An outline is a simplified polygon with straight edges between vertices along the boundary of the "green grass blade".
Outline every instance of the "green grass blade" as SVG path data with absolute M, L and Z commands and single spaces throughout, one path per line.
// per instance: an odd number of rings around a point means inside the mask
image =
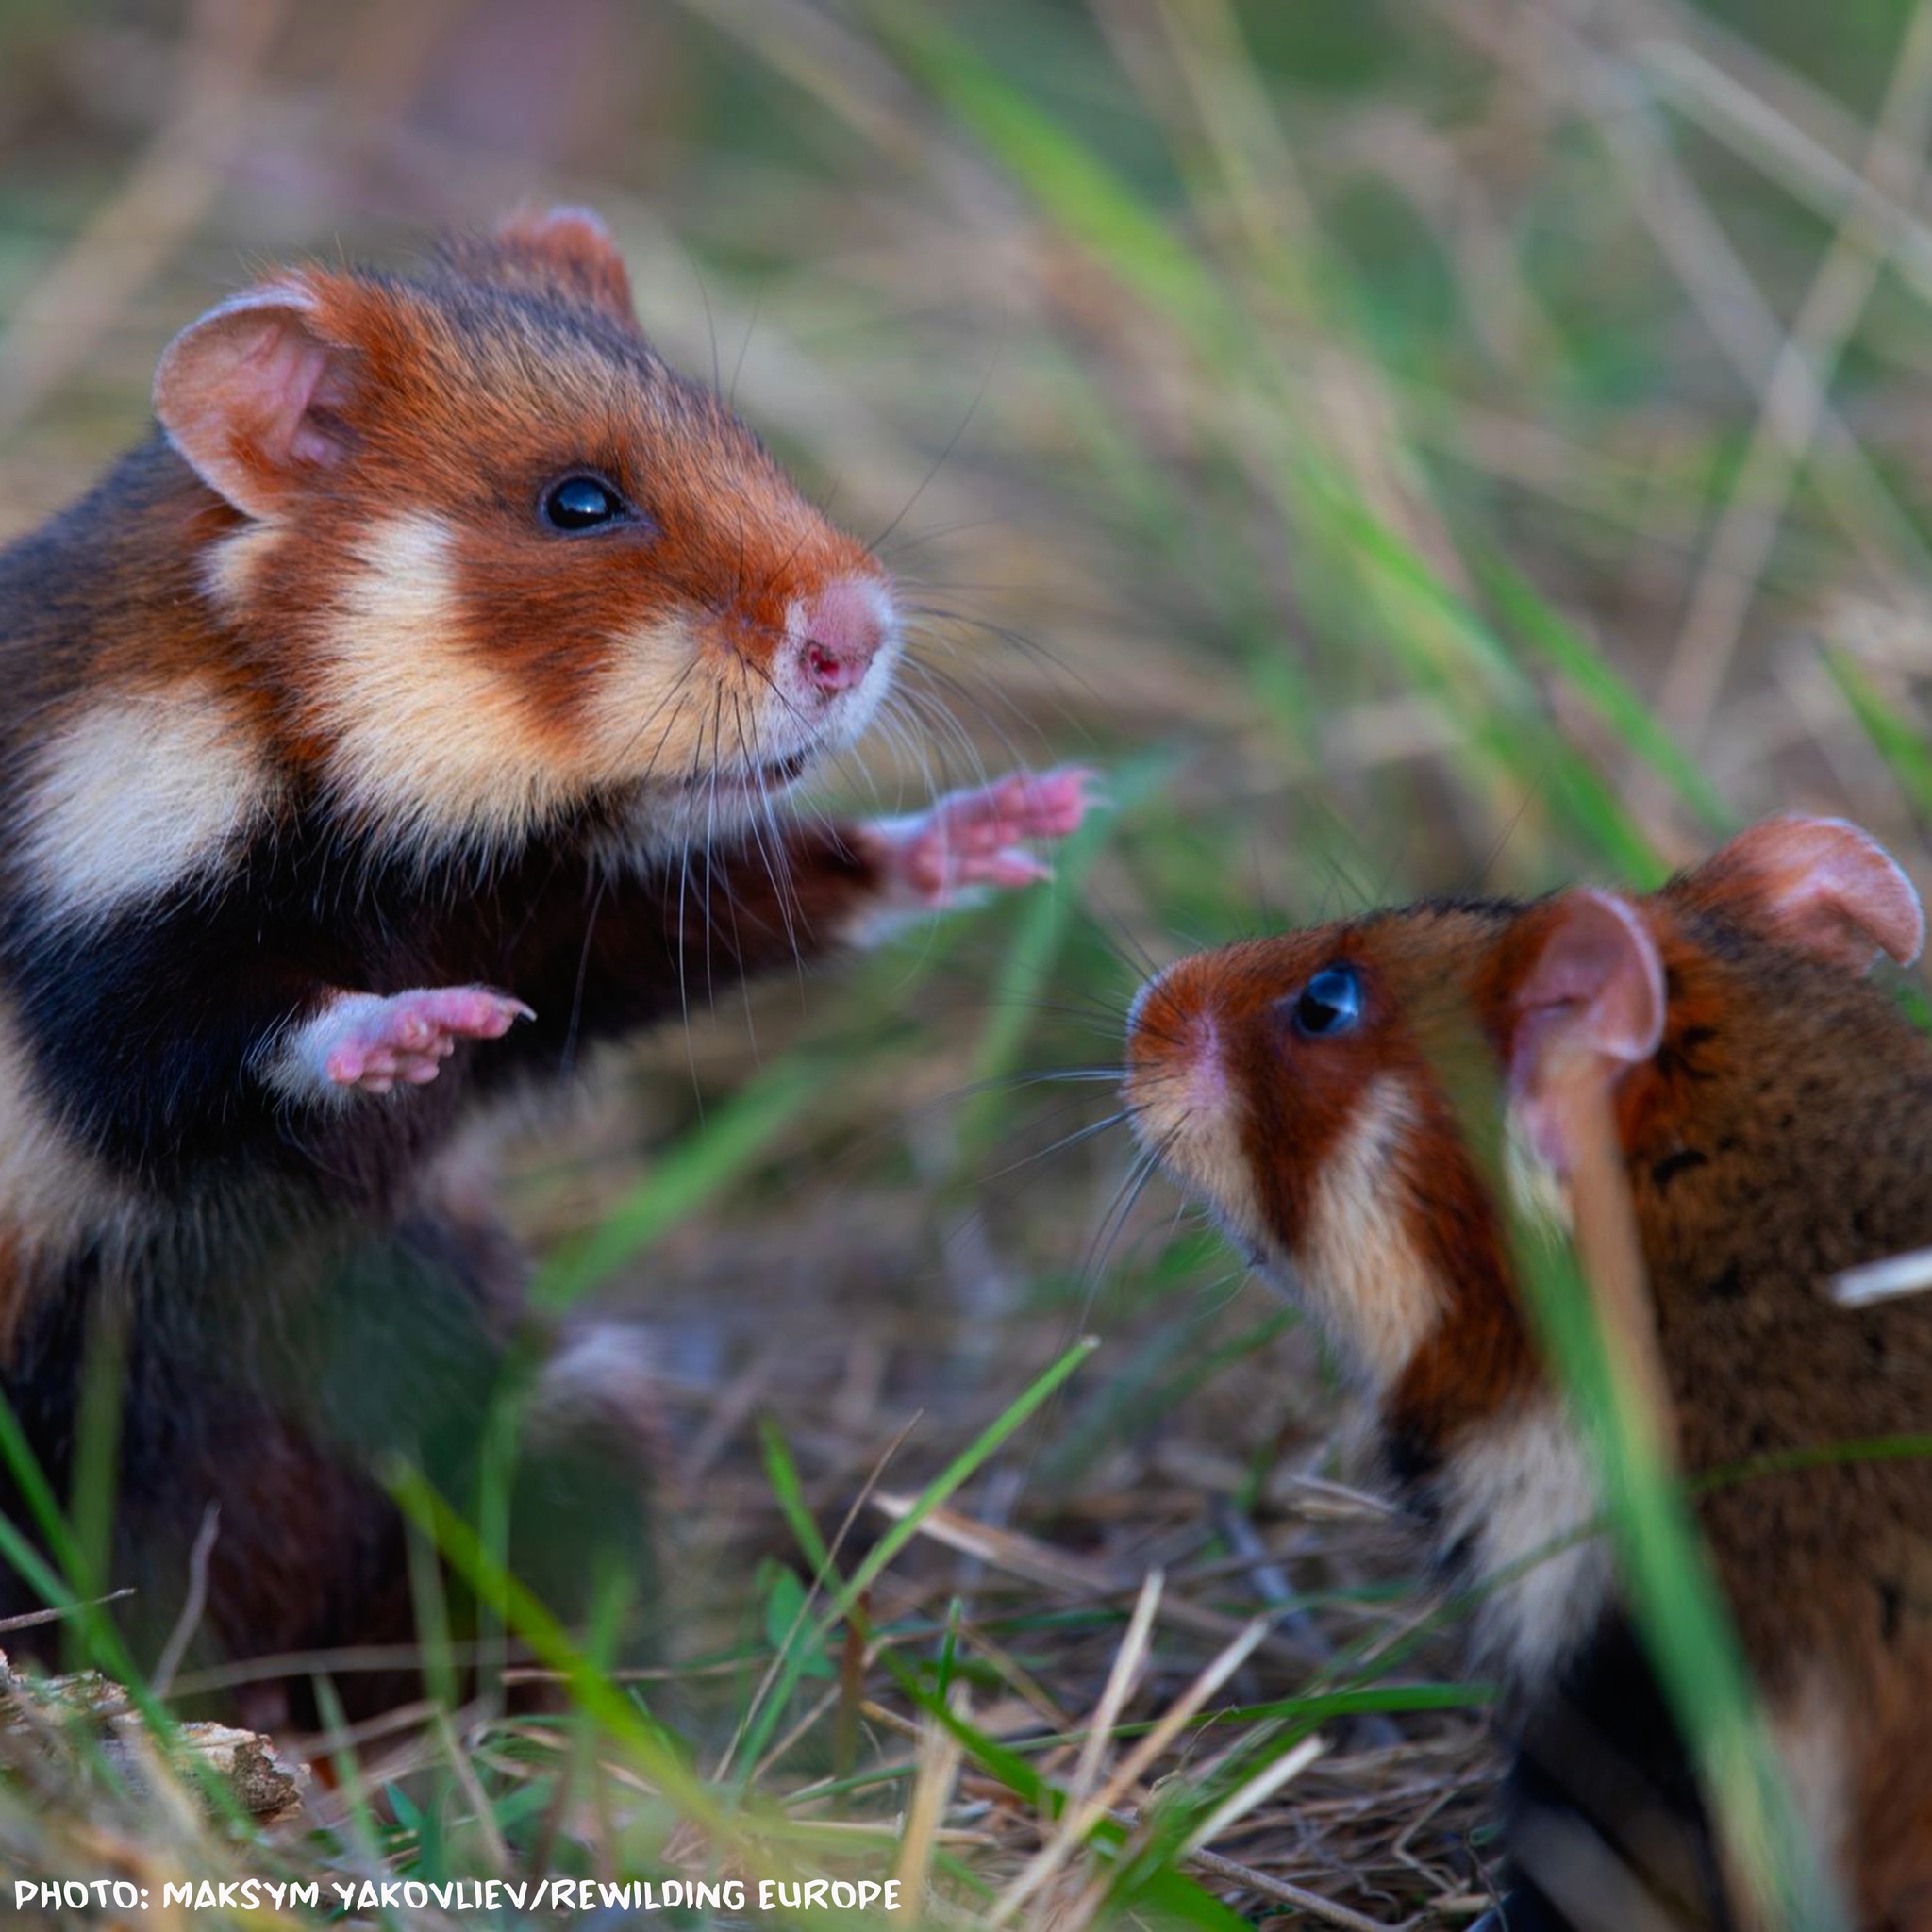
M 879 1538 L 850 1577 L 838 1587 L 815 1625 L 801 1625 L 780 1658 L 768 1689 L 747 1724 L 737 1754 L 747 1776 L 761 1758 L 811 1657 L 823 1656 L 829 1641 L 866 1591 L 933 1514 L 1069 1379 L 1099 1344 L 1087 1337 L 1071 1347 L 1027 1386 L 974 1440 L 954 1457 L 918 1494 L 908 1510 Z
M 1634 690 L 1589 640 L 1561 617 L 1528 579 L 1499 556 L 1486 559 L 1479 572 L 1485 588 L 1520 636 L 1534 647 L 1633 753 L 1665 780 L 1711 833 L 1728 834 L 1736 818 L 1708 779 Z
M 1013 936 L 985 1001 L 985 1017 L 974 1059 L 973 1083 L 981 1089 L 962 1110 L 958 1132 L 958 1166 L 964 1170 L 977 1161 L 997 1137 L 1006 1099 L 992 1085 L 1014 1069 L 1038 1013 L 1041 997 L 1075 919 L 1081 887 L 1109 838 L 1116 817 L 1157 794 L 1179 762 L 1172 754 L 1153 753 L 1130 760 L 1106 773 L 1107 806 L 1091 811 L 1081 828 L 1056 849 L 1051 888 L 1033 891 L 1019 908 Z
M 660 1728 L 646 1719 L 637 1702 L 592 1664 L 552 1613 L 499 1562 L 493 1560 L 475 1530 L 417 1470 L 404 1468 L 392 1471 L 388 1487 L 409 1520 L 433 1542 L 475 1593 L 546 1666 L 559 1674 L 575 1707 L 628 1753 L 639 1767 L 691 1821 L 712 1829 L 723 1828 L 725 1815 L 708 1788 L 693 1774 Z
M 1680 1481 L 1647 1429 L 1597 1318 L 1596 1302 L 1573 1255 L 1529 1235 L 1518 1247 L 1539 1328 L 1584 1418 L 1607 1488 L 1611 1517 L 1637 1623 L 1670 1705 L 1700 1758 L 1718 1811 L 1748 1854 L 1749 1874 L 1774 1905 L 1774 1923 L 1813 1932 L 1836 1932 L 1844 1924 L 1795 1817 L 1761 1720 L 1757 1701 Z
M 695 1127 L 667 1148 L 646 1174 L 594 1229 L 563 1249 L 540 1272 L 532 1290 L 532 1302 L 544 1311 L 564 1311 L 723 1191 L 761 1155 L 803 1110 L 826 1076 L 827 1067 L 818 1056 L 801 1051 L 772 1065 Z
M 1822 658 L 1852 714 L 1864 732 L 1888 773 L 1921 821 L 1932 824 L 1932 749 L 1913 724 L 1900 715 L 1852 654 L 1840 648 L 1825 648 Z

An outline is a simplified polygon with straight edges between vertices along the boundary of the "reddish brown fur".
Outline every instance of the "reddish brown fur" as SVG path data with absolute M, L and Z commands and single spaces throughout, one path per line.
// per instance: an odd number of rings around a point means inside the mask
M 1376 918 L 1242 945 L 1180 962 L 1155 983 L 1140 1013 L 1129 1048 L 1138 1084 L 1181 1056 L 1196 1016 L 1210 1009 L 1222 1030 L 1224 1064 L 1242 1101 L 1240 1127 L 1245 1160 L 1272 1236 L 1291 1255 L 1301 1244 L 1316 1179 L 1371 1074 L 1395 1074 L 1412 1083 L 1426 1108 L 1406 1144 L 1402 1163 L 1409 1187 L 1399 1203 L 1408 1236 L 1442 1279 L 1457 1284 L 1441 1326 L 1419 1348 L 1386 1403 L 1391 1426 L 1433 1444 L 1495 1410 L 1519 1391 L 1534 1368 L 1501 1265 L 1503 1233 L 1491 1200 L 1463 1151 L 1451 1100 L 1440 1083 L 1444 1069 L 1472 1064 L 1481 991 L 1473 974 L 1444 975 L 1442 958 L 1472 950 L 1495 924 L 1483 908 L 1425 908 L 1414 922 Z M 1309 1042 L 1295 1039 L 1281 1005 L 1318 970 L 1345 959 L 1364 971 L 1373 1024 L 1346 1041 Z
M 533 731 L 563 759 L 620 637 L 694 612 L 710 621 L 710 649 L 767 669 L 783 631 L 786 603 L 841 574 L 880 575 L 865 548 L 824 521 L 710 391 L 682 383 L 653 355 L 639 328 L 596 310 L 576 312 L 576 360 L 558 366 L 554 332 L 560 308 L 534 275 L 516 295 L 458 276 L 405 286 L 360 275 L 311 273 L 304 280 L 319 300 L 318 330 L 349 352 L 356 374 L 339 416 L 353 451 L 356 490 L 311 505 L 299 541 L 273 544 L 235 615 L 253 683 L 266 667 L 289 698 L 281 739 L 290 749 L 313 745 L 327 730 L 314 708 L 314 638 L 291 613 L 325 613 L 376 517 L 398 512 L 441 516 L 456 532 L 461 600 L 449 626 L 465 647 L 514 683 Z M 537 524 L 531 483 L 581 466 L 600 472 L 645 512 L 650 522 L 587 543 L 558 543 Z M 187 625 L 144 658 L 149 669 L 196 671 L 206 664 L 206 637 Z M 206 510 L 188 519 L 192 535 L 209 537 L 233 525 L 232 514 Z M 521 308 L 525 301 L 542 309 L 541 331 Z M 457 259 L 481 267 L 474 250 Z
M 900 641 L 883 568 L 808 504 L 721 400 L 665 366 L 634 321 L 617 252 L 592 219 L 564 212 L 457 244 L 415 277 L 309 267 L 232 299 L 176 338 L 157 375 L 158 428 L 87 495 L 1 553 L 0 1078 L 10 1115 L 0 1149 L 0 1387 L 57 1493 L 68 1492 L 84 1366 L 96 1322 L 131 1311 L 111 1573 L 136 1585 L 137 1655 L 152 1656 L 178 1613 L 191 1543 L 212 1503 L 222 1524 L 201 1629 L 239 1654 L 387 1641 L 399 1623 L 382 1579 L 400 1574 L 401 1523 L 369 1470 L 408 1457 L 464 1507 L 480 1466 L 472 1435 L 520 1371 L 522 1258 L 468 1227 L 438 1191 L 438 1166 L 466 1119 L 508 1091 L 563 1079 L 593 1043 L 677 1014 L 741 978 L 806 963 L 893 917 L 1035 876 L 1014 849 L 1079 823 L 1078 779 L 979 790 L 892 824 L 830 824 L 780 812 L 776 798 L 808 763 L 854 741 L 885 695 Z M 520 1474 L 519 1539 L 541 1541 L 525 1579 L 579 1596 L 601 1551 L 641 1565 L 649 1557 L 639 1472 L 601 1444 L 586 1465 L 561 1427 Z M 342 1014 L 387 1050 L 377 1015 L 428 993 L 482 988 L 523 1015 L 511 1031 L 432 1039 L 427 1081 L 336 1063 Z M 616 495 L 584 525 L 554 514 L 556 484 L 592 475 Z M 38 1602 L 24 1577 L 0 1574 L 0 1612 Z
M 1846 1310 L 1824 1289 L 1843 1268 L 1932 1244 L 1932 1047 L 1884 991 L 1794 941 L 1792 921 L 1762 902 L 1762 874 L 1721 858 L 1639 903 L 1664 963 L 1669 1008 L 1662 1044 L 1618 1085 L 1617 1114 L 1686 1465 L 1693 1474 L 1733 1470 L 1767 1456 L 1924 1431 L 1932 1413 L 1932 1296 Z M 1494 1091 L 1509 1069 L 1516 988 L 1541 952 L 1561 901 L 1530 905 L 1424 906 L 1183 960 L 1148 991 L 1130 1041 L 1131 1093 L 1141 1101 L 1183 1075 L 1203 1015 L 1214 1018 L 1252 1191 L 1279 1249 L 1295 1251 L 1317 1176 L 1368 1081 L 1394 1074 L 1427 1095 L 1386 1174 L 1449 1293 L 1450 1310 L 1382 1398 L 1381 1418 L 1399 1457 L 1431 1467 L 1481 1439 L 1483 1419 L 1518 1403 L 1541 1378 L 1503 1256 L 1498 1211 L 1463 1139 L 1454 1091 Z M 1932 1703 L 1932 1463 L 1870 1458 L 1721 1484 L 1700 1498 L 1700 1518 L 1745 1646 L 1774 1710 L 1805 1711 L 1808 1697 L 1841 1719 L 1851 1840 L 1844 1849 L 1863 1927 L 1932 1926 L 1932 1770 L 1922 1730 Z M 1302 1040 L 1287 1024 L 1291 1004 L 1313 973 L 1341 958 L 1357 965 L 1368 995 L 1364 1024 L 1344 1040 Z M 1488 1043 L 1474 1079 L 1457 1078 L 1474 1039 Z
M 176 596 L 92 597 L 100 617 L 82 637 L 48 625 L 36 736 L 103 691 L 191 678 L 213 687 L 258 727 L 279 766 L 313 773 L 330 744 L 329 691 L 317 683 L 317 626 L 330 620 L 341 585 L 364 562 L 369 537 L 392 516 L 438 517 L 454 534 L 458 605 L 441 615 L 443 636 L 502 680 L 530 735 L 529 756 L 571 769 L 581 758 L 584 713 L 624 637 L 692 622 L 708 664 L 688 695 L 707 711 L 708 684 L 725 676 L 740 711 L 766 689 L 791 602 L 842 575 L 884 581 L 865 546 L 827 523 L 712 392 L 680 378 L 658 358 L 629 312 L 619 262 L 608 244 L 558 257 L 553 231 L 534 224 L 449 247 L 442 265 L 407 282 L 358 271 L 307 269 L 290 277 L 311 303 L 314 332 L 340 349 L 345 375 L 327 412 L 348 448 L 344 487 L 308 491 L 296 537 L 253 525 L 179 465 L 157 473 L 139 519 L 122 519 L 101 571 L 135 584 L 181 583 Z M 559 542 L 538 525 L 533 485 L 586 466 L 604 474 L 648 519 L 591 542 Z M 213 548 L 248 527 L 247 565 L 216 629 L 201 595 Z M 757 757 L 754 744 L 734 742 L 734 709 L 724 708 L 722 754 Z
M 603 309 L 625 327 L 635 326 L 635 310 L 629 277 L 600 218 L 585 209 L 527 209 L 507 219 L 488 235 L 460 235 L 444 243 L 441 256 L 452 267 L 476 280 L 529 288 L 543 293 L 566 288 L 592 307 Z

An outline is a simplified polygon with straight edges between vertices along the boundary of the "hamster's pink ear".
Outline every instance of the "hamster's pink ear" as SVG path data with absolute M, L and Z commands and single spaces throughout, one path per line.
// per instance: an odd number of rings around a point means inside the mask
M 291 280 L 246 291 L 222 304 L 180 333 L 160 358 L 154 388 L 154 409 L 171 442 L 208 485 L 243 513 L 264 521 L 276 518 L 308 478 L 339 463 L 350 448 L 350 437 L 336 412 L 353 391 L 353 352 L 319 332 L 317 298 L 302 282 Z
M 1733 839 L 1685 880 L 1686 895 L 1778 941 L 1863 974 L 1882 952 L 1902 965 L 1912 963 L 1925 943 L 1925 920 L 1917 892 L 1898 864 L 1867 832 L 1843 820 L 1790 815 L 1765 821 Z
M 1511 1106 L 1540 1157 L 1559 1174 L 1569 1171 L 1572 1148 L 1566 1108 L 1573 1105 L 1578 1077 L 1612 1085 L 1629 1066 L 1651 1058 L 1663 1038 L 1666 979 L 1657 942 L 1638 909 L 1616 894 L 1580 888 L 1558 898 L 1538 949 L 1510 996 L 1508 1084 Z
M 595 212 L 580 207 L 563 206 L 541 211 L 521 212 L 505 219 L 494 231 L 494 242 L 504 254 L 526 262 L 542 276 L 629 325 L 635 325 L 635 311 L 629 275 L 608 225 Z

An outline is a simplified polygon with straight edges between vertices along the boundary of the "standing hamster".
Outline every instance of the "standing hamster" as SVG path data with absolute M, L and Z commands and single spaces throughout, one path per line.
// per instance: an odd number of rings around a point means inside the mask
M 412 1629 L 399 1519 L 367 1471 L 400 1452 L 462 1497 L 475 1489 L 478 1419 L 519 1322 L 521 1265 L 448 1150 L 463 1120 L 514 1085 L 558 1077 L 583 1043 L 643 1025 L 720 987 L 861 938 L 885 915 L 1042 875 L 1024 841 L 1066 833 L 1083 815 L 1082 774 L 1012 778 L 892 822 L 833 824 L 791 815 L 784 794 L 877 714 L 902 647 L 892 585 L 876 558 L 820 515 L 715 393 L 669 369 L 637 325 L 624 263 L 594 216 L 564 208 L 451 244 L 416 275 L 295 267 L 216 306 L 166 349 L 154 385 L 158 430 L 0 561 L 0 1382 L 57 1496 L 72 1489 L 87 1362 L 123 1360 L 116 1537 L 98 1582 L 136 1585 L 142 1628 L 165 1633 L 187 1591 L 190 1545 L 213 1523 L 202 1622 L 209 1649 L 242 1657 L 405 1641 Z M 33 1607 L 14 1578 L 0 1609 Z
M 1706 862 L 1641 898 L 1580 889 L 1535 902 L 1432 902 L 1184 958 L 1142 990 L 1130 1024 L 1128 1090 L 1138 1134 L 1324 1327 L 1372 1407 L 1390 1477 L 1452 1583 L 1486 1587 L 1475 1640 L 1517 1692 L 1511 1925 L 1732 1925 L 1689 1756 L 1632 1630 L 1602 1536 L 1563 1543 L 1601 1508 L 1584 1445 L 1533 1344 L 1510 1271 L 1507 1221 L 1466 1142 L 1445 1073 L 1485 1057 L 1501 1089 L 1511 1181 L 1529 1208 L 1563 1209 L 1574 1124 L 1554 1098 L 1557 1070 L 1585 1065 L 1611 1101 L 1649 1280 L 1677 1445 L 1693 1476 L 1823 1447 L 1924 1431 L 1932 1413 L 1932 1298 L 1840 1307 L 1827 1286 L 1841 1270 L 1932 1244 L 1932 1044 L 1865 974 L 1880 953 L 1907 963 L 1924 938 L 1919 901 L 1900 870 L 1866 834 L 1841 822 L 1785 817 L 1746 831 Z M 1708 1486 L 1696 1510 L 1795 1793 L 1863 1928 L 1932 1927 L 1932 1768 L 1922 1737 L 1932 1696 L 1932 1463 L 1868 1457 Z

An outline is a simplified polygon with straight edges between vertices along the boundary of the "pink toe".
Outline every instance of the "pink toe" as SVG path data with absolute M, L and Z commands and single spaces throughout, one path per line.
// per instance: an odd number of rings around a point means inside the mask
M 1063 836 L 1077 828 L 1088 808 L 1087 787 L 1096 774 L 1084 769 L 1071 769 L 1048 774 L 1035 781 L 1029 796 L 1031 829 L 1036 836 Z
M 947 826 L 944 838 L 945 848 L 955 857 L 970 857 L 993 852 L 1010 841 L 1011 829 L 1002 819 L 986 819 L 957 826 Z

